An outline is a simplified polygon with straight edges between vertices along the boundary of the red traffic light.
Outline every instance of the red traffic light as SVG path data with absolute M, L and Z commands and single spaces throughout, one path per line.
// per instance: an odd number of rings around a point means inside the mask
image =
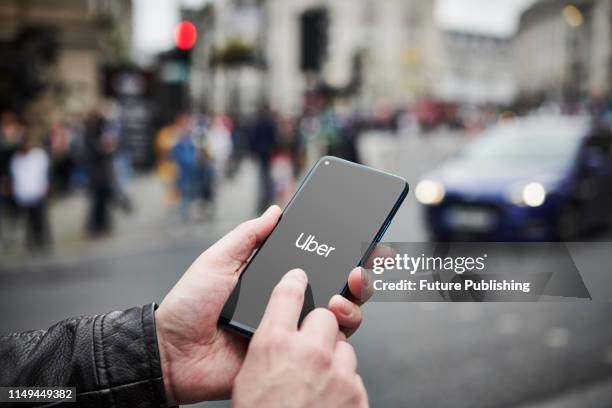
M 186 21 L 181 21 L 176 27 L 174 34 L 174 38 L 176 47 L 181 50 L 188 50 L 192 48 L 195 44 L 197 39 L 197 30 L 193 23 Z

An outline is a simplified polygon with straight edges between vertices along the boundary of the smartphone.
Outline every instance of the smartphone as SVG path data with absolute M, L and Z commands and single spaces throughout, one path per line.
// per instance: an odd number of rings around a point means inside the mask
M 353 268 L 363 263 L 375 245 L 381 238 L 408 192 L 408 183 L 403 178 L 331 156 L 327 156 L 320 159 L 312 168 L 284 210 L 275 228 L 250 259 L 222 312 L 219 324 L 246 336 L 253 335 L 261 320 L 272 290 L 286 272 L 299 267 L 307 273 L 309 280 L 300 321 L 315 307 L 326 307 L 333 294 L 346 294 L 348 275 Z

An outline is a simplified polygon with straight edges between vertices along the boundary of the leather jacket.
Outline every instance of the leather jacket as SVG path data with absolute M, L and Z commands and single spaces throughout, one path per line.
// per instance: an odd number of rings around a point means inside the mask
M 163 383 L 155 326 L 154 313 L 156 305 L 150 305 L 100 315 L 71 318 L 58 323 L 48 329 L 0 336 L 0 386 L 76 387 L 76 402 L 54 403 L 15 403 L 18 407 L 33 406 L 100 407 L 130 408 L 167 406 Z

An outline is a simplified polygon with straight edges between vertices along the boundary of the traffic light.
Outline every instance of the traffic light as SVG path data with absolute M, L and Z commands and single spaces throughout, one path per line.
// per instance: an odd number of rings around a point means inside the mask
M 179 23 L 175 28 L 174 37 L 176 47 L 180 50 L 186 51 L 192 49 L 195 44 L 197 40 L 197 30 L 194 24 L 188 21 L 184 20 Z
M 329 16 L 327 10 L 323 8 L 306 10 L 301 16 L 301 70 L 308 72 L 312 72 L 319 73 L 327 56 L 329 37 L 328 39 Z

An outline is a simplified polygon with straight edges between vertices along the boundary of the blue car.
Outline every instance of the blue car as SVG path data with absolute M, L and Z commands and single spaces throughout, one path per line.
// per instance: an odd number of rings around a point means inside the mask
M 468 145 L 453 158 L 425 176 L 417 185 L 415 192 L 418 201 L 424 205 L 427 226 L 434 240 L 531 241 L 568 240 L 585 231 L 606 226 L 611 216 L 612 204 L 612 134 L 609 127 L 601 124 L 596 125 L 587 117 L 539 117 L 518 119 L 496 126 Z

